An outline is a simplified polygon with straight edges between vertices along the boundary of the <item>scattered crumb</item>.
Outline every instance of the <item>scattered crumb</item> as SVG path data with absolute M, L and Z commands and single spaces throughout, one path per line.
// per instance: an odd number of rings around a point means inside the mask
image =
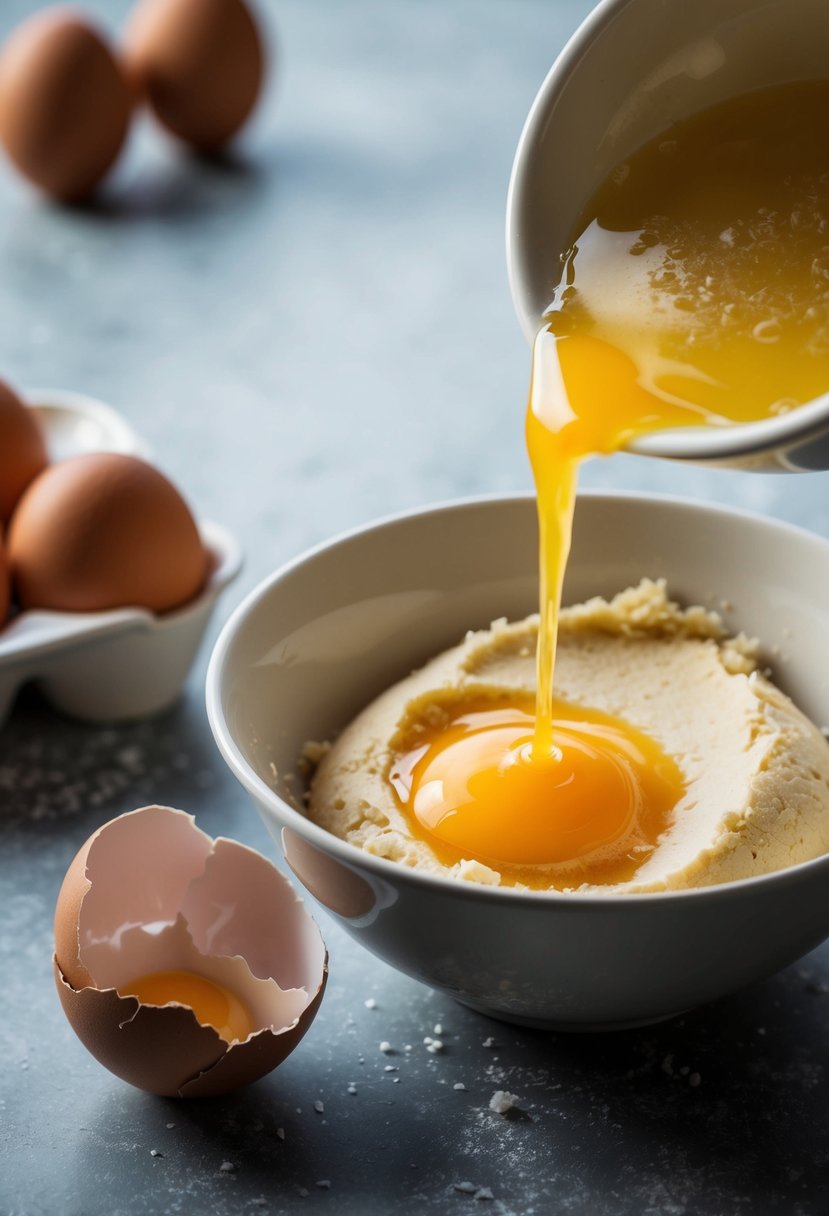
M 220 1172 L 228 1174 L 235 1172 L 237 1167 L 234 1163 L 228 1160 L 222 1162 L 220 1168 Z
M 691 1087 L 698 1087 L 700 1084 L 702 1079 L 700 1073 L 694 1072 L 688 1077 L 688 1082 Z
M 352 1095 L 356 1095 L 358 1091 L 356 1085 L 350 1082 L 347 1088 L 347 1093 Z
M 506 1091 L 498 1090 L 493 1093 L 489 1103 L 489 1109 L 498 1114 L 504 1116 L 512 1109 L 517 1106 L 520 1099 L 517 1096 Z
M 399 1077 L 396 1077 L 392 1078 L 392 1083 L 396 1083 L 394 1084 L 400 1083 L 400 1079 Z
M 404 1051 L 408 1053 L 412 1051 L 412 1045 L 407 1043 L 404 1047 Z
M 373 998 L 369 998 L 364 1001 L 364 1005 L 366 1009 L 373 1010 L 377 1008 L 377 1001 Z
M 169 1122 L 165 1125 L 167 1129 L 171 1129 L 175 1127 L 177 1125 L 173 1122 Z
M 162 1157 L 163 1155 L 159 1150 L 155 1149 L 151 1149 L 149 1154 L 153 1157 Z
M 320 1100 L 315 1100 L 313 1105 L 315 1112 L 320 1113 L 320 1114 L 324 1112 L 324 1103 Z
M 426 1036 L 423 1041 L 427 1051 L 432 1054 L 442 1051 L 444 1047 L 442 1040 Z
M 327 1179 L 323 1179 L 318 1181 L 317 1179 L 316 1186 L 321 1189 L 330 1189 L 331 1185 L 331 1181 Z
M 297 1192 L 300 1197 L 307 1197 L 310 1193 L 308 1189 L 302 1186 L 297 1186 Z
M 441 1023 L 436 1023 L 433 1028 L 433 1034 L 439 1038 L 443 1033 L 443 1028 Z
M 488 1048 L 492 1048 L 495 1046 L 495 1042 L 494 1038 L 490 1036 L 483 1041 L 482 1046 Z
M 458 1082 L 453 1085 L 453 1089 L 456 1091 L 466 1091 L 466 1087 L 467 1088 L 463 1082 Z
M 383 1053 L 391 1053 L 393 1050 L 391 1043 L 385 1040 L 379 1043 L 379 1051 Z
M 311 775 L 331 748 L 331 742 L 307 741 L 302 750 L 298 767 L 303 777 L 307 777 Z
M 384 1072 L 389 1073 L 398 1071 L 398 1067 L 394 1065 L 388 1064 L 384 1067 Z
M 285 1132 L 284 1127 L 278 1127 L 276 1132 L 277 1138 L 284 1142 L 285 1139 Z
M 483 1201 L 490 1201 L 494 1199 L 494 1195 L 491 1188 L 479 1186 L 469 1181 L 463 1181 L 454 1184 L 454 1190 L 469 1195 L 476 1200 Z

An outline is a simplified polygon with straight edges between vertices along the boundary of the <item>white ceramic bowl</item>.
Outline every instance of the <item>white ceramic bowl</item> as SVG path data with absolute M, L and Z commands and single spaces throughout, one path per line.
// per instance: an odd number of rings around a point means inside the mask
M 593 193 L 616 165 L 673 122 L 735 95 L 786 81 L 826 77 L 829 39 L 829 4 L 820 0 L 603 0 L 581 25 L 557 59 L 538 92 L 521 135 L 514 162 L 507 206 L 507 260 L 514 304 L 525 333 L 531 341 L 551 300 L 559 272 L 558 254 L 569 246 L 576 222 Z M 646 436 L 629 445 L 638 453 L 770 471 L 829 469 L 829 393 L 789 414 L 760 422 L 725 428 L 676 429 Z
M 310 552 L 268 578 L 236 610 L 217 642 L 207 674 L 207 703 L 211 726 L 224 759 L 254 800 L 297 877 L 354 937 L 393 966 L 492 1016 L 531 1025 L 575 1030 L 619 1027 L 659 1020 L 737 989 L 796 959 L 829 935 L 829 856 L 764 877 L 690 892 L 602 897 L 514 892 L 426 875 L 363 853 L 309 822 L 293 803 L 288 782 L 306 741 L 330 739 L 376 694 L 436 653 L 499 616 L 522 617 L 536 607 L 537 565 L 534 501 L 529 498 L 490 498 L 423 510 L 358 530 Z M 737 511 L 660 497 L 585 495 L 579 499 L 564 598 L 569 601 L 618 591 L 646 576 L 667 578 L 671 593 L 682 601 L 728 607 L 728 625 L 762 637 L 777 680 L 817 723 L 829 723 L 829 543 L 804 531 Z

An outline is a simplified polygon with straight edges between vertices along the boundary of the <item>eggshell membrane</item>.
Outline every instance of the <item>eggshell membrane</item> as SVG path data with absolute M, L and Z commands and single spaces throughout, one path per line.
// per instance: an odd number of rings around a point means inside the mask
M 275 990 L 270 977 L 261 980 L 254 977 L 243 957 L 203 954 L 194 944 L 184 917 L 180 913 L 174 922 L 156 933 L 148 933 L 142 926 L 127 930 L 118 936 L 117 942 L 103 941 L 86 947 L 84 960 L 98 988 L 122 988 L 139 977 L 157 971 L 177 970 L 194 971 L 242 996 L 254 1022 L 278 1032 L 294 1022 L 307 1002 L 307 996 L 301 988 Z
M 0 527 L 8 521 L 21 495 L 28 485 L 47 465 L 48 458 L 45 440 L 35 413 L 21 401 L 8 385 L 0 381 Z
M 202 873 L 214 842 L 198 828 L 190 815 L 155 805 L 122 815 L 92 834 L 75 856 L 65 876 L 55 908 L 55 951 L 64 975 L 73 987 L 95 986 L 95 981 L 82 960 L 83 953 L 97 942 L 117 942 L 126 927 L 176 921 L 190 883 Z
M 19 502 L 9 528 L 8 545 L 12 576 L 21 607 L 83 612 L 137 606 L 160 614 L 191 601 L 202 590 L 210 562 L 191 512 L 176 488 L 158 469 L 133 456 L 100 451 L 69 458 L 49 467 L 31 483 Z
M 138 1087 L 166 1096 L 208 1096 L 225 1092 L 260 1078 L 280 1063 L 303 1037 L 319 1006 L 327 977 L 327 955 L 318 930 L 286 879 L 265 858 L 234 841 L 213 840 L 196 828 L 191 815 L 156 805 L 117 818 L 91 836 L 69 867 L 55 910 L 55 980 L 64 1011 L 82 1042 L 112 1072 Z M 115 987 L 150 972 L 172 969 L 192 970 L 229 987 L 244 1000 L 258 1029 L 245 1042 L 228 1045 L 212 1028 L 200 1025 L 191 1010 L 178 1006 L 152 1007 L 116 993 Z M 289 986 L 278 977 L 291 976 L 300 982 Z M 248 965 L 247 955 L 255 959 L 259 975 Z
M 112 165 L 122 147 L 129 125 L 131 98 L 126 78 L 108 47 L 90 24 L 69 10 L 57 7 L 34 15 L 13 32 L 0 55 L 0 141 L 19 170 L 45 192 L 67 201 L 81 199 L 90 194 Z
M 124 41 L 124 60 L 135 94 L 145 96 L 160 122 L 173 134 L 206 153 L 221 148 L 243 125 L 256 103 L 264 72 L 264 53 L 254 18 L 243 0 L 140 0 L 132 14 Z
M 318 956 L 320 943 L 319 932 L 288 880 L 276 883 L 269 880 L 274 868 L 265 857 L 232 841 L 219 838 L 206 862 L 203 875 L 190 884 L 182 905 L 194 942 L 204 953 L 243 954 L 253 974 L 261 978 L 272 977 L 285 989 L 307 986 L 308 978 L 307 958 Z M 237 895 L 231 914 L 226 905 L 216 902 L 213 891 L 231 888 Z M 268 933 L 260 932 L 263 925 L 268 926 Z

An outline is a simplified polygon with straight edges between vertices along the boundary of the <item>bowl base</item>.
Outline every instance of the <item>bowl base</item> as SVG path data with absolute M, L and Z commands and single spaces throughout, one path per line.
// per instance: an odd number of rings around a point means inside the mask
M 545 1031 L 572 1033 L 599 1033 L 628 1030 L 650 1026 L 679 1017 L 688 1012 L 688 1008 L 678 1010 L 652 1017 L 594 1022 L 577 1022 L 558 1019 L 554 1016 L 548 1017 L 529 1017 L 494 1008 L 485 1003 L 455 996 L 458 1003 L 499 1022 Z

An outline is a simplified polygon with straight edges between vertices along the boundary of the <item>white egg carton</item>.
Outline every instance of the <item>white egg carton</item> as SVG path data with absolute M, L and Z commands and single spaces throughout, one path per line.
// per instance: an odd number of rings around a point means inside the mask
M 31 610 L 19 613 L 0 631 L 0 726 L 5 719 L 22 684 L 34 680 L 54 707 L 76 718 L 93 721 L 114 721 L 144 717 L 164 709 L 177 698 L 196 654 L 218 596 L 241 569 L 241 550 L 232 535 L 217 525 L 203 521 L 199 525 L 204 544 L 213 557 L 212 569 L 201 595 L 181 608 L 159 616 L 140 608 L 84 613 Z M 24 395 L 42 422 L 51 460 L 94 451 L 111 451 L 147 457 L 148 447 L 114 409 L 82 394 L 39 389 Z

